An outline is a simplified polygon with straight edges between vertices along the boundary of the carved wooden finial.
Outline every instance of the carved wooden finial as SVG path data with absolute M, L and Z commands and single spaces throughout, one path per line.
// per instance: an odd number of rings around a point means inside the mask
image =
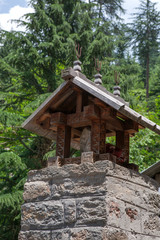
M 119 85 L 120 81 L 120 72 L 119 74 L 116 70 L 114 73 L 115 81 L 116 85 Z
M 99 61 L 100 60 L 95 58 L 95 68 L 99 74 L 100 69 L 101 70 L 102 63 L 103 62 Z
M 75 50 L 77 58 L 78 61 L 81 56 L 82 48 L 83 47 L 80 47 L 79 43 L 78 46 L 75 42 Z
M 114 73 L 115 82 L 116 86 L 114 86 L 113 90 L 114 88 L 113 94 L 117 97 L 121 96 L 120 95 L 120 88 L 121 90 L 120 86 L 118 86 L 120 82 L 120 73 L 116 73 L 118 72 L 116 70 Z
M 73 62 L 73 66 L 74 64 L 73 68 L 76 72 L 77 71 L 81 72 L 81 64 L 82 64 L 80 60 L 78 59 L 81 57 L 82 47 L 81 48 L 79 44 L 75 44 L 75 51 L 77 58 L 77 60 Z
M 98 73 L 94 76 L 95 78 L 94 83 L 97 85 L 101 85 L 102 83 L 102 75 L 98 72 L 101 70 L 102 62 L 99 61 L 99 59 L 95 59 L 95 68 Z

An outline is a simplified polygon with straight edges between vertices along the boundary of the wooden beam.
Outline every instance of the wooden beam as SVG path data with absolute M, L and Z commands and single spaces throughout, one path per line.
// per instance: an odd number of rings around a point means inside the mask
M 90 98 L 91 102 L 92 100 L 93 102 L 96 106 L 103 108 L 101 109 L 106 109 L 110 106 L 108 106 L 103 102 L 97 98 L 93 98 L 94 97 Z
M 127 122 L 126 120 L 124 124 L 125 128 L 124 126 L 125 132 L 132 134 L 133 133 L 134 133 L 138 132 L 139 126 L 139 124 L 134 121 L 130 120 L 127 120 Z
M 123 122 L 120 121 L 120 120 L 112 118 L 108 118 L 108 120 L 106 120 L 106 130 L 115 131 L 123 131 L 124 129 Z
M 83 112 L 79 113 L 69 114 L 67 116 L 67 125 L 72 127 L 75 128 L 89 126 L 91 125 L 91 121 L 85 116 L 84 116 Z
M 129 118 L 117 111 L 117 117 L 118 117 L 124 120 L 129 120 Z
M 70 88 L 68 89 L 64 92 L 60 93 L 62 94 L 57 94 L 57 95 L 54 102 L 51 104 L 49 108 L 53 111 L 54 111 L 68 98 L 73 92 L 74 91 Z
M 82 132 L 74 128 L 72 128 L 71 133 L 72 138 L 74 138 L 75 135 L 79 137 L 80 137 Z
M 46 118 L 46 119 L 42 121 L 44 122 L 39 122 L 40 126 L 44 129 L 50 129 L 50 118 Z
M 52 125 L 55 125 L 53 126 L 58 125 L 65 125 L 67 121 L 67 115 L 61 112 L 58 112 L 51 114 L 50 124 L 52 128 Z
M 115 131 L 107 131 L 106 133 L 106 137 L 116 136 L 114 135 L 116 135 Z
M 36 123 L 40 124 L 41 123 L 45 120 L 47 119 L 45 118 L 51 118 L 51 114 L 48 112 L 44 112 L 46 113 L 42 113 L 44 114 L 40 116 L 36 121 Z
M 90 105 L 84 107 L 84 117 L 90 119 L 99 119 L 100 117 L 100 109 L 96 106 L 94 104 L 90 104 Z
M 124 121 L 121 120 L 116 117 L 117 113 L 117 111 L 112 108 L 108 107 L 106 110 L 102 110 L 101 108 L 101 119 L 105 120 L 106 122 L 106 129 L 113 131 L 123 131 L 124 129 Z
M 118 119 L 116 118 L 117 112 L 117 111 L 112 108 L 108 107 L 108 108 L 104 110 L 102 108 L 101 111 L 101 118 L 104 120 L 108 120 L 110 118 Z

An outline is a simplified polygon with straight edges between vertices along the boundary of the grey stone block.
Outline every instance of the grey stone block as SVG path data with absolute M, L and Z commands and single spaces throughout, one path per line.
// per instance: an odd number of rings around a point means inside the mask
M 62 179 L 58 181 L 55 180 L 52 185 L 51 189 L 52 195 L 52 199 L 74 197 L 82 197 L 96 195 L 100 195 L 102 196 L 106 194 L 106 188 L 105 179 L 105 175 L 103 174 L 96 174 L 98 175 L 88 176 L 89 175 L 83 176 L 85 175 L 75 177 Z
M 76 222 L 76 204 L 75 200 L 65 200 L 63 204 L 64 204 L 64 222 L 68 225 L 72 224 Z
M 51 198 L 51 194 L 50 187 L 48 182 L 40 181 L 37 181 L 33 182 L 26 182 L 24 186 L 24 190 L 23 197 L 25 202 L 29 202 L 39 200 L 49 200 Z
M 21 231 L 19 235 L 18 240 L 52 240 L 51 235 L 51 231 L 24 231 L 26 232 Z
M 25 185 L 24 197 L 25 203 L 22 207 L 22 212 L 21 231 L 19 235 L 19 240 L 82 240 L 160 240 L 160 196 L 157 191 L 158 185 L 155 181 L 143 176 L 138 173 L 115 164 L 109 161 L 98 161 L 94 163 L 84 163 L 80 165 L 66 165 L 60 168 L 50 167 L 43 169 L 29 172 L 27 183 Z
M 102 230 L 101 228 L 97 228 L 97 227 L 93 229 L 92 227 L 88 228 L 84 227 L 82 228 L 77 228 L 77 229 L 75 228 L 71 230 L 70 239 L 71 240 L 101 240 L 105 239 L 103 237 Z
M 76 226 L 84 224 L 92 226 L 104 226 L 106 223 L 106 209 L 105 198 L 103 197 L 95 197 L 91 198 L 87 198 L 79 199 L 77 201 L 77 221 Z
M 42 230 L 47 229 L 45 230 L 55 229 L 59 227 L 62 227 L 64 223 L 64 212 L 63 205 L 61 202 L 57 201 L 45 201 L 47 202 L 28 203 L 23 205 L 22 210 L 22 220 L 23 218 L 22 225 L 22 230 L 37 230 L 41 229 Z

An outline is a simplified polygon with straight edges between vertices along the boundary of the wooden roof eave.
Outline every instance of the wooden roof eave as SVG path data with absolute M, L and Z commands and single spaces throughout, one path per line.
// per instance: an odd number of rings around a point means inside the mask
M 128 106 L 114 97 L 115 96 L 108 95 L 106 91 L 104 91 L 98 87 L 92 82 L 89 80 L 87 80 L 87 81 L 77 76 L 71 80 L 74 84 L 86 91 L 92 95 L 96 97 L 110 106 L 115 109 L 122 114 L 132 120 L 138 123 L 145 128 L 147 128 L 146 127 L 155 132 L 158 134 L 160 134 L 160 126 L 155 123 L 152 121 L 146 118 L 132 109 Z
M 37 127 L 38 124 L 36 124 L 36 120 L 41 116 L 43 115 L 41 114 L 45 114 L 44 113 L 49 107 L 52 102 L 54 102 L 54 98 L 61 93 L 64 92 L 64 96 L 65 94 L 65 90 L 67 86 L 69 83 L 69 81 L 66 81 L 64 82 L 49 96 L 38 108 L 26 119 L 22 125 L 22 128 L 24 128 L 31 131 L 36 132 L 38 134 L 39 130 L 38 132 L 32 130 L 37 129 L 35 126 Z M 72 88 L 71 90 L 71 94 L 73 92 Z M 34 128 L 33 126 L 34 125 Z
M 35 112 L 33 112 L 31 116 L 27 118 L 25 122 L 22 125 L 22 127 L 35 133 L 48 138 L 53 139 L 54 139 L 54 137 L 52 131 L 44 129 L 38 124 L 36 122 L 37 119 L 45 113 L 50 106 L 52 104 L 54 108 L 58 106 L 58 104 L 61 104 L 69 95 L 67 94 L 72 94 L 73 90 L 74 89 L 70 87 L 71 85 L 69 84 L 73 84 L 76 86 L 92 95 L 111 107 L 116 110 L 124 116 L 136 122 L 141 126 L 146 127 L 159 134 L 160 134 L 160 126 L 159 126 L 155 123 L 144 117 L 130 108 L 123 102 L 119 101 L 114 95 L 110 93 L 101 86 L 97 86 L 91 81 L 86 78 L 85 79 L 78 76 L 76 76 L 72 78 L 72 79 L 64 81 L 37 109 Z
M 153 164 L 153 165 L 141 172 L 141 174 L 142 174 L 146 175 L 150 177 L 154 177 L 157 173 L 160 173 L 160 161 L 157 162 Z

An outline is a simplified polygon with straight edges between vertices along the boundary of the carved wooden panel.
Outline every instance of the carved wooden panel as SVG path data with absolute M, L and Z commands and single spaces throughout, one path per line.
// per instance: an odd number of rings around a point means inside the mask
M 100 125 L 100 151 L 99 152 L 100 154 L 105 153 L 106 149 L 106 122 L 101 120 Z
M 57 140 L 56 145 L 57 143 L 56 148 L 56 156 L 58 156 L 62 158 L 69 157 L 70 153 L 70 149 L 71 135 L 71 128 L 67 126 L 63 126 L 65 125 L 61 126 L 58 126 L 57 129 Z
M 58 156 L 62 158 L 64 157 L 64 152 L 65 136 L 65 126 L 58 126 L 57 129 L 57 138 L 56 145 L 57 143 L 56 148 L 56 156 Z
M 117 131 L 116 134 L 116 147 L 123 150 L 123 154 L 124 162 L 127 163 L 129 162 L 129 133 L 128 133 L 124 131 Z
M 124 137 L 124 150 L 125 158 L 125 162 L 129 163 L 129 133 L 125 132 Z
M 106 125 L 105 121 L 99 120 L 95 121 L 92 121 L 91 134 L 91 150 L 95 153 L 99 154 L 100 153 L 105 153 L 105 148 L 106 132 Z

